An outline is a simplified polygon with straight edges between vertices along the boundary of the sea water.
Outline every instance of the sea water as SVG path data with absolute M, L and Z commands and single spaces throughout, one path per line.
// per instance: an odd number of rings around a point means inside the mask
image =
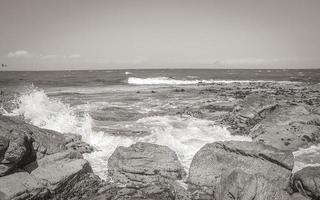
M 11 100 L 14 106 L 6 115 L 17 115 L 22 116 L 28 122 L 36 126 L 53 130 L 66 134 L 73 133 L 81 135 L 84 141 L 95 147 L 96 151 L 84 156 L 91 164 L 95 173 L 104 178 L 106 177 L 108 159 L 118 146 L 129 146 L 136 142 L 149 142 L 167 146 L 176 152 L 183 165 L 187 171 L 194 155 L 206 143 L 229 140 L 241 140 L 250 141 L 249 136 L 232 136 L 226 128 L 209 119 L 203 119 L 181 115 L 179 111 L 186 107 L 195 107 L 207 100 L 217 101 L 215 94 L 211 94 L 204 99 L 199 94 L 199 90 L 213 83 L 221 83 L 225 84 L 237 82 L 241 83 L 256 82 L 271 82 L 276 81 L 286 84 L 298 81 L 314 80 L 315 72 L 304 72 L 309 77 L 303 77 L 296 71 L 276 71 L 272 73 L 265 71 L 237 71 L 233 72 L 229 70 L 170 70 L 111 70 L 107 71 L 81 71 L 47 72 L 0 72 L 1 91 L 14 93 L 15 97 Z M 305 149 L 295 153 L 297 157 L 311 152 Z M 183 87 L 186 92 L 175 92 L 175 88 Z M 305 163 L 297 161 L 296 168 L 301 168 Z M 320 148 L 313 147 L 316 153 Z M 279 73 L 283 73 L 280 79 Z

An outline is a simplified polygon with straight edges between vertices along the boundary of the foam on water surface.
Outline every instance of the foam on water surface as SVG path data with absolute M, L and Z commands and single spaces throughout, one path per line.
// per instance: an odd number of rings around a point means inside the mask
M 129 77 L 127 82 L 129 83 L 127 84 L 138 85 L 185 85 L 204 84 L 223 83 L 223 84 L 234 83 L 262 83 L 266 82 L 266 83 L 274 82 L 276 81 L 264 80 L 216 80 L 212 79 L 208 80 L 200 80 L 196 79 L 184 80 L 176 79 L 169 77 L 161 77 L 147 78 Z M 285 81 L 277 81 L 275 82 L 285 84 L 292 83 L 297 83 L 299 82 Z

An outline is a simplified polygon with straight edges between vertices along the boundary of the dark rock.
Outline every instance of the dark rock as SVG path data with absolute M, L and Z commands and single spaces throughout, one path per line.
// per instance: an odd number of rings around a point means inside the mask
M 320 197 L 320 167 L 307 167 L 302 169 L 295 173 L 292 179 L 292 188 L 296 191 L 307 197 L 310 197 L 314 199 L 319 199 Z
M 216 142 L 207 144 L 197 152 L 192 161 L 189 172 L 189 176 L 187 181 L 189 185 L 189 190 L 192 192 L 199 190 L 211 195 L 217 190 L 217 188 L 220 184 L 221 179 L 228 175 L 235 169 L 240 169 L 249 174 L 260 174 L 280 188 L 285 189 L 288 187 L 293 166 L 293 156 L 291 152 L 287 151 L 281 151 L 273 147 L 252 142 L 230 141 L 225 142 Z
M 216 103 L 212 103 L 208 105 L 203 106 L 199 109 L 205 110 L 209 110 L 209 112 L 223 111 L 232 112 L 235 106 L 235 102 L 214 102 Z
M 221 185 L 218 187 L 220 188 L 219 192 L 215 193 L 215 199 L 218 200 L 290 200 L 290 197 L 288 193 L 278 187 L 274 183 L 269 181 L 264 177 L 260 175 L 256 174 L 254 175 L 245 173 L 241 170 L 234 170 L 229 175 L 225 177 L 221 180 Z
M 197 118 L 201 118 L 200 119 L 204 117 L 204 115 L 199 109 L 189 108 L 191 107 L 187 107 L 185 108 L 181 111 L 177 112 L 176 114 L 181 116 L 185 116 Z
M 177 88 L 173 91 L 178 92 L 185 92 L 185 89 L 181 88 L 182 89 L 178 88 Z
M 18 168 L 23 165 L 33 161 L 36 159 L 36 156 L 32 146 L 33 139 L 31 138 L 30 134 L 25 133 L 13 130 L 6 130 L 0 127 L 0 177 L 11 173 Z
M 73 134 L 65 134 L 66 143 L 65 145 L 66 149 L 70 150 L 79 151 L 81 154 L 86 153 L 90 153 L 94 151 L 94 148 L 90 145 L 86 143 L 81 140 L 82 139 L 81 135 Z

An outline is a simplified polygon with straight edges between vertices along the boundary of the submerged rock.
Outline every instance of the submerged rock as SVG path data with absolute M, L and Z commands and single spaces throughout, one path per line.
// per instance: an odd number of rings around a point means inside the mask
M 94 148 L 90 145 L 82 141 L 82 139 L 81 135 L 73 134 L 65 134 L 66 143 L 65 145 L 66 149 L 71 150 L 77 151 L 81 153 L 81 154 L 86 153 L 90 153 L 94 151 Z
M 220 184 L 222 179 L 230 174 L 235 169 L 239 169 L 248 174 L 259 174 L 278 187 L 285 190 L 289 185 L 290 178 L 293 165 L 293 156 L 291 152 L 285 151 L 281 151 L 273 147 L 252 142 L 234 141 L 228 141 L 226 142 L 216 142 L 207 144 L 197 152 L 192 161 L 189 172 L 189 176 L 187 181 L 189 185 L 189 189 L 191 192 L 202 191 L 212 196 Z

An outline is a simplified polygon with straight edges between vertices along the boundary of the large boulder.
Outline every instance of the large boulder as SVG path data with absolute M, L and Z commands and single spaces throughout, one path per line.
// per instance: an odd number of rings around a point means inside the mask
M 161 178 L 175 180 L 181 180 L 186 174 L 186 173 L 178 159 L 176 153 L 169 148 L 165 146 L 154 144 L 139 142 L 128 147 L 118 147 L 111 156 L 108 161 L 108 171 L 110 176 L 117 182 L 127 183 L 130 182 L 152 182 Z
M 154 144 L 139 142 L 128 147 L 118 147 L 109 159 L 108 164 L 108 172 L 114 183 L 112 189 L 108 189 L 100 195 L 98 199 L 155 199 L 153 200 L 160 199 L 189 199 L 189 194 L 177 181 L 185 177 L 186 173 L 178 159 L 176 153 L 169 148 L 165 146 Z
M 288 187 L 290 180 L 291 172 L 293 168 L 293 156 L 291 152 L 287 151 L 282 151 L 270 146 L 265 145 L 252 142 L 236 141 L 228 141 L 224 142 L 216 142 L 207 144 L 197 152 L 192 161 L 189 172 L 189 176 L 187 181 L 189 185 L 189 189 L 191 192 L 198 191 L 203 191 L 211 196 L 217 189 L 220 184 L 222 178 L 230 174 L 235 169 L 239 169 L 248 174 L 259 174 L 261 175 L 281 189 L 285 189 Z
M 320 142 L 320 115 L 315 114 L 310 112 L 305 106 L 301 105 L 293 105 L 287 106 L 279 107 L 261 121 L 255 127 L 251 129 L 250 135 L 253 139 L 255 141 L 271 145 L 279 149 L 286 150 L 297 150 L 301 147 L 307 147 Z
M 215 195 L 215 200 L 290 200 L 290 197 L 288 193 L 278 187 L 274 183 L 269 181 L 264 177 L 260 175 L 256 174 L 254 175 L 245 173 L 241 170 L 234 170 L 228 176 L 224 177 L 221 181 L 220 189 Z
M 320 197 L 320 167 L 318 166 L 316 167 L 307 167 L 302 169 L 295 173 L 292 179 L 292 186 L 294 190 L 299 192 L 303 195 L 307 197 L 310 197 L 314 199 L 319 199 Z

